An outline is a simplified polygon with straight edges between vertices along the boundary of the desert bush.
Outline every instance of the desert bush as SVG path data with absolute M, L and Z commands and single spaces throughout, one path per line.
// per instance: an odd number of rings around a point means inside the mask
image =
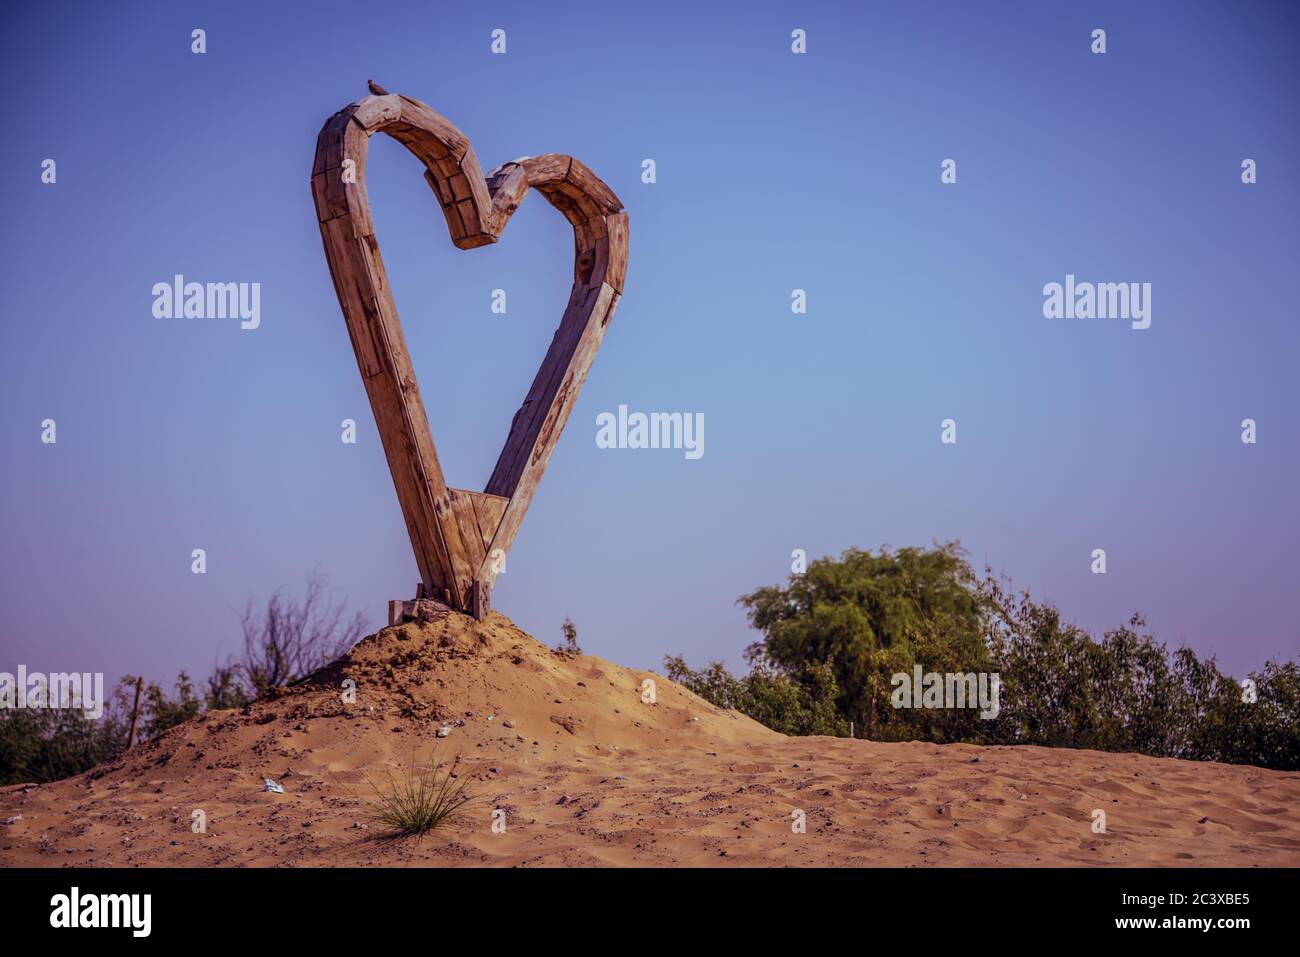
M 154 737 L 198 715 L 202 708 L 202 703 L 195 693 L 192 683 L 187 673 L 182 669 L 175 684 L 176 697 L 168 696 L 157 683 L 146 684 L 142 697 L 142 705 L 138 732 L 141 740 Z
M 72 776 L 120 755 L 126 748 L 136 679 L 129 675 L 122 678 L 104 702 L 103 714 L 96 720 L 79 707 L 37 708 L 19 709 L 0 707 L 0 785 L 32 782 L 44 783 Z
M 577 640 L 577 632 L 576 627 L 570 618 L 566 617 L 561 627 L 562 634 L 564 641 L 553 649 L 554 653 L 568 657 L 582 656 L 583 652 Z
M 215 666 L 213 672 L 208 678 L 204 698 L 204 709 L 235 709 L 244 707 L 255 697 L 241 680 L 238 666 L 232 663 Z
M 254 697 L 272 687 L 282 686 L 304 678 L 348 651 L 363 635 L 365 624 L 360 612 L 345 620 L 346 604 L 334 602 L 328 595 L 326 581 L 314 572 L 307 580 L 304 596 L 301 601 L 287 598 L 282 590 L 275 592 L 260 611 L 255 611 L 253 599 L 249 599 L 241 618 L 243 653 L 240 659 L 227 663 L 226 690 L 232 696 L 238 688 L 247 696 Z
M 721 662 L 713 662 L 698 671 L 692 671 L 681 656 L 669 656 L 664 659 L 667 676 L 716 706 L 739 711 L 784 734 L 844 736 L 848 733 L 848 724 L 836 711 L 838 689 L 832 669 L 825 663 L 807 665 L 795 678 L 779 671 L 760 653 L 746 652 L 751 671 L 739 679 L 731 675 Z
M 386 784 L 376 785 L 367 779 L 376 796 L 371 805 L 371 818 L 384 828 L 386 837 L 419 836 L 452 822 L 474 798 L 467 791 L 468 780 L 460 780 L 455 775 L 461 759 L 457 756 L 448 770 L 440 773 L 435 748 L 427 766 L 422 769 L 415 766 L 413 759 L 411 770 L 396 774 L 388 768 Z
M 115 713 L 107 710 L 99 720 L 92 719 L 81 708 L 0 708 L 0 785 L 34 782 L 45 783 L 74 775 L 115 756 L 125 747 L 127 729 Z

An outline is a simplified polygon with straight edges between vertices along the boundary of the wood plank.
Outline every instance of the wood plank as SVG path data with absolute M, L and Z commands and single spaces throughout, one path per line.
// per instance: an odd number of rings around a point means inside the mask
M 492 543 L 500 524 L 506 508 L 509 503 L 509 499 L 503 497 L 480 492 L 471 493 L 479 526 L 483 539 L 487 557 L 491 559 Z
M 603 337 L 603 332 L 617 305 L 619 297 L 612 287 L 602 284 L 595 301 L 584 336 L 569 365 L 564 382 L 552 401 L 552 410 L 539 428 L 529 456 L 516 478 L 508 506 L 492 544 L 492 550 L 500 548 L 508 553 L 534 495 L 559 435 L 569 415 Z M 479 568 L 478 578 L 491 584 L 496 576 L 488 561 Z
M 526 158 L 520 162 L 526 172 L 529 183 L 533 188 L 539 188 L 549 184 L 561 182 L 565 179 L 572 161 L 571 157 L 558 154 L 545 154 L 540 156 Z
M 478 522 L 472 497 L 469 492 L 449 488 L 448 496 L 456 522 L 466 562 L 466 589 L 472 586 L 474 576 L 486 556 L 486 548 Z
M 607 248 L 608 264 L 604 279 L 621 296 L 624 290 L 627 267 L 627 253 L 629 238 L 629 223 L 626 211 L 610 215 L 607 219 Z
M 358 102 L 352 117 L 366 131 L 373 132 L 400 121 L 402 109 L 402 99 L 399 95 L 390 94 L 379 96 L 370 96 Z
M 605 215 L 621 212 L 623 208 L 621 202 L 611 189 L 584 164 L 573 158 L 564 180 L 591 202 L 597 209 L 598 214 Z

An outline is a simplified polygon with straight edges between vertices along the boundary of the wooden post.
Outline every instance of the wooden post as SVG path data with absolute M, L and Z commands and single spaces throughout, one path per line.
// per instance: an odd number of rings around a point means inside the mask
M 319 135 L 312 178 L 312 190 L 328 264 L 388 461 L 421 576 L 422 597 L 480 617 L 487 613 L 489 592 L 501 564 L 490 556 L 508 553 L 624 289 L 629 221 L 617 196 L 585 166 L 568 155 L 549 154 L 506 163 L 484 176 L 468 139 L 454 125 L 421 102 L 372 87 L 377 93 L 359 100 L 328 119 Z M 363 173 L 370 135 L 386 132 L 420 159 L 455 246 L 465 250 L 495 242 L 530 188 L 537 190 L 572 224 L 575 240 L 574 280 L 568 305 L 542 364 L 512 423 L 501 454 L 484 493 L 450 488 L 446 485 L 374 230 Z
M 474 618 L 480 621 L 484 619 L 490 610 L 490 585 L 478 578 L 472 586 L 471 607 L 470 612 Z
M 135 742 L 140 702 L 143 684 L 142 676 L 137 678 L 128 736 L 127 750 L 132 749 Z

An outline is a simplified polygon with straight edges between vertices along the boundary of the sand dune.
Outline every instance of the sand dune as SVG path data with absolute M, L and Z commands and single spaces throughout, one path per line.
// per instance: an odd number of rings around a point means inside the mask
M 782 737 L 741 715 L 717 709 L 664 678 L 590 657 L 557 655 L 495 613 L 482 623 L 451 613 L 439 620 L 384 629 L 308 681 L 260 700 L 244 711 L 214 711 L 134 750 L 126 759 L 60 783 L 0 789 L 0 823 L 0 863 L 49 866 L 372 865 L 829 865 L 833 866 L 1094 865 L 1300 865 L 1300 773 L 1087 751 Z M 458 823 L 418 840 L 384 841 L 369 815 L 373 782 L 386 781 L 386 770 L 426 761 L 435 742 L 444 760 L 458 754 L 476 800 Z M 492 810 L 506 809 L 504 834 L 492 831 Z M 1095 808 L 1106 813 L 1106 833 L 1091 830 Z M 346 678 L 356 682 L 356 703 L 341 700 Z M 195 809 L 206 815 L 206 834 L 191 829 Z M 646 678 L 655 681 L 655 703 L 641 700 Z M 263 778 L 281 782 L 284 795 L 264 792 Z M 806 833 L 791 831 L 797 811 L 806 819 Z

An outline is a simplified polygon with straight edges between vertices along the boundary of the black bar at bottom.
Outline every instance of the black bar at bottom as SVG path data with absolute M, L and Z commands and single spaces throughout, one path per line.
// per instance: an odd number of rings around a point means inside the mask
M 475 926 L 491 930 L 493 950 L 512 938 L 524 943 L 570 931 L 586 938 L 602 924 L 622 933 L 680 933 L 685 920 L 706 920 L 730 941 L 784 927 L 822 933 L 852 923 L 895 929 L 913 939 L 966 931 L 991 934 L 1000 942 L 1031 941 L 1048 932 L 1061 941 L 1130 937 L 1142 940 L 1203 938 L 1230 946 L 1259 932 L 1278 934 L 1293 923 L 1285 891 L 1296 872 L 1279 869 L 1004 869 L 714 870 L 262 869 L 125 870 L 53 868 L 0 871 L 0 905 L 8 944 L 36 936 L 120 939 L 129 946 L 146 941 L 193 942 L 204 935 L 282 954 L 312 941 L 338 945 L 355 933 L 370 941 L 427 933 L 436 924 L 444 934 Z M 86 923 L 114 923 L 118 926 L 85 927 Z

